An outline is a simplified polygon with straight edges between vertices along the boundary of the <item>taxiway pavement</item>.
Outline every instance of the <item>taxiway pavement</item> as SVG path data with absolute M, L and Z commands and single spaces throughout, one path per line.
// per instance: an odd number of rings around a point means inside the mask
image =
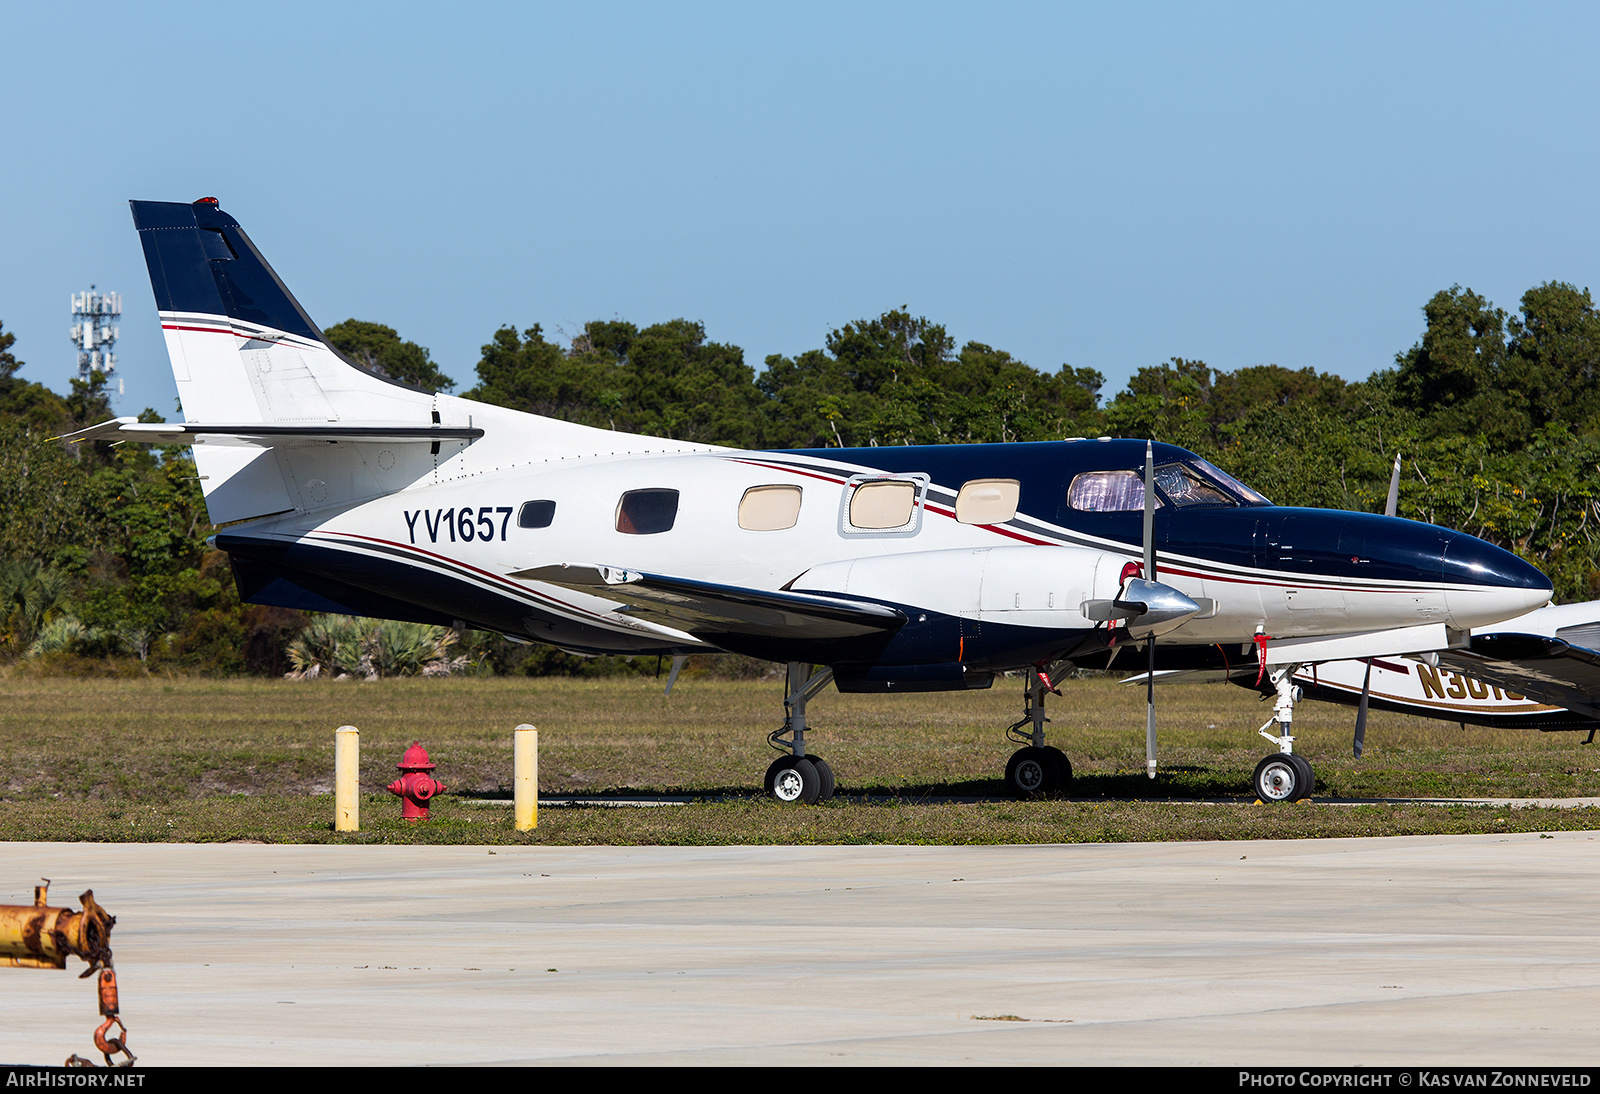
M 74 906 L 85 887 L 119 920 L 112 936 L 130 1047 L 144 1064 L 832 1064 L 1591 1065 L 1600 1055 L 1600 833 L 1257 842 L 954 847 L 557 848 L 0 844 L 0 903 L 29 903 L 38 877 L 52 878 L 51 903 Z M 69 972 L 0 968 L 0 1063 L 59 1064 L 69 1053 L 92 1054 L 94 989 Z

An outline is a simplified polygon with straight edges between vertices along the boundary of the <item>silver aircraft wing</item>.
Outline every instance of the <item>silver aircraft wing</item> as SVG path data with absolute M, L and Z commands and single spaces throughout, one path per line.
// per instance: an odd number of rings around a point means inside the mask
M 600 565 L 570 565 L 562 564 L 515 571 L 507 576 L 520 580 L 537 581 L 587 593 L 621 603 L 620 612 L 662 624 L 717 644 L 724 638 L 777 638 L 825 641 L 891 634 L 907 621 L 899 609 L 876 603 L 785 591 L 750 589 Z

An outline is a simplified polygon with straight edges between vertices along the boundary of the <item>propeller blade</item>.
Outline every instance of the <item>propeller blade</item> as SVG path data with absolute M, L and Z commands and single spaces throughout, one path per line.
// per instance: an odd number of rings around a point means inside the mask
M 664 695 L 669 696 L 682 668 L 687 660 L 686 656 L 679 655 L 675 655 L 672 659 L 671 671 L 666 685 Z
M 1147 758 L 1147 778 L 1154 780 L 1156 773 L 1156 752 L 1157 742 L 1154 693 L 1155 685 L 1155 640 L 1153 636 L 1148 641 L 1148 661 L 1149 669 L 1147 687 L 1147 728 L 1146 736 Z
M 1397 516 L 1398 496 L 1402 463 L 1402 454 L 1397 452 L 1393 468 L 1386 502 L 1385 515 L 1392 517 Z
M 1157 580 L 1154 542 L 1153 535 L 1153 520 L 1155 508 L 1155 500 L 1153 474 L 1153 442 L 1147 441 L 1143 522 L 1144 580 L 1153 582 Z
M 1143 538 L 1144 564 L 1143 580 L 1153 584 L 1157 581 L 1153 527 L 1155 501 L 1153 471 L 1153 442 L 1147 440 L 1144 489 Z M 1147 727 L 1146 738 L 1147 760 L 1147 777 L 1152 780 L 1156 777 L 1156 761 L 1157 738 L 1154 693 L 1156 661 L 1155 636 L 1152 632 L 1147 641 L 1149 677 L 1147 688 Z
M 1353 745 L 1353 756 L 1359 759 L 1363 754 L 1371 675 L 1371 664 L 1369 660 L 1366 666 L 1366 670 L 1356 718 Z

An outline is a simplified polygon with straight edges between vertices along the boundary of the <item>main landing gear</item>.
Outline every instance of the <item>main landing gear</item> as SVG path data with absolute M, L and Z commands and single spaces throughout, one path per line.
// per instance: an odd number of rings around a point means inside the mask
M 1309 796 L 1315 786 L 1315 776 L 1311 766 L 1304 757 L 1293 752 L 1294 737 L 1291 732 L 1294 704 L 1300 696 L 1300 691 L 1292 682 L 1299 665 L 1287 665 L 1274 670 L 1269 675 L 1277 693 L 1273 717 L 1259 729 L 1260 735 L 1278 746 L 1278 752 L 1262 759 L 1254 771 L 1253 787 L 1260 802 L 1271 803 L 1299 801 Z M 1275 724 L 1278 729 L 1276 736 L 1266 731 Z
M 1073 774 L 1070 761 L 1057 747 L 1045 745 L 1044 725 L 1050 720 L 1044 715 L 1046 692 L 1060 693 L 1054 688 L 1054 679 L 1047 676 L 1043 666 L 1036 666 L 1034 672 L 1029 675 L 1025 695 L 1024 717 L 1007 729 L 1008 739 L 1026 745 L 1010 756 L 1005 773 L 1005 782 L 1011 792 L 1021 798 L 1041 797 L 1064 790 L 1070 783 Z
M 807 703 L 832 681 L 834 671 L 827 667 L 814 668 L 808 664 L 793 662 L 787 664 L 785 691 L 785 724 L 767 737 L 775 748 L 789 750 L 768 767 L 764 782 L 765 791 L 782 802 L 810 804 L 833 799 L 835 787 L 834 775 L 828 763 L 819 756 L 807 753 L 805 741 L 805 712 Z

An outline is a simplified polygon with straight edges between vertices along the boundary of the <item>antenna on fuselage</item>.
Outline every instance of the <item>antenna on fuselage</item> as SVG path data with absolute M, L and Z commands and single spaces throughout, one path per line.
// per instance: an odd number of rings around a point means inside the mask
M 1397 452 L 1394 463 L 1384 512 L 1386 516 L 1393 517 L 1397 516 L 1399 486 L 1402 463 L 1402 453 Z

